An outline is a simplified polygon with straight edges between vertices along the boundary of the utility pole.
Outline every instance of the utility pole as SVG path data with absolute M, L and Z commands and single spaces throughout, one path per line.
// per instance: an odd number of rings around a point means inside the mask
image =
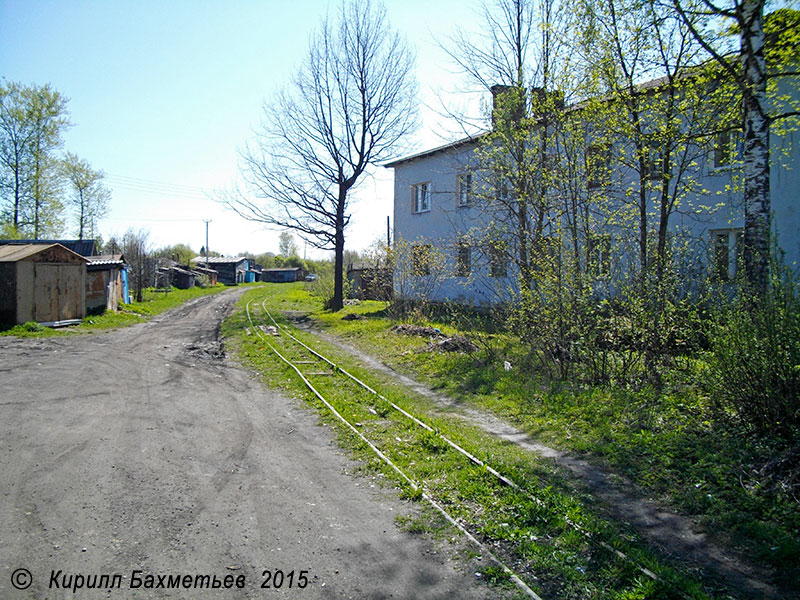
M 386 219 L 387 226 L 386 230 L 387 236 L 387 249 L 391 249 L 390 223 L 390 217 L 391 216 L 387 215 L 387 221 Z
M 210 268 L 209 267 L 209 256 L 208 235 L 208 226 L 211 221 L 212 220 L 204 220 L 206 227 L 206 242 L 205 246 L 206 260 L 206 269 Z

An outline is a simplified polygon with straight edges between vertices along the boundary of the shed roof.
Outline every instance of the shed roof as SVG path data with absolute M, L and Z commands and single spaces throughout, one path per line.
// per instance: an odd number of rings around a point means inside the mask
M 0 245 L 28 245 L 32 244 L 39 245 L 46 245 L 59 244 L 76 253 L 82 256 L 88 257 L 94 255 L 95 244 L 94 240 L 42 240 L 20 239 L 18 240 L 0 240 Z
M 47 244 L 35 243 L 37 244 L 16 244 L 0 245 L 0 262 L 17 262 L 25 259 L 50 249 L 59 249 L 81 259 L 85 262 L 89 262 L 87 258 L 57 243 Z
M 241 256 L 237 257 L 208 257 L 208 264 L 220 264 L 237 263 L 246 260 L 246 257 Z M 202 256 L 198 256 L 194 258 L 193 257 L 192 262 L 199 263 L 206 263 L 206 257 Z
M 120 265 L 120 266 L 124 264 L 124 256 L 121 254 L 110 254 L 106 255 L 100 255 L 88 257 L 89 261 L 89 265 L 93 266 L 100 265 L 106 265 L 113 266 Z
M 262 269 L 262 273 L 268 273 L 289 272 L 296 272 L 300 270 L 306 270 L 299 267 L 289 267 L 285 268 L 274 268 Z

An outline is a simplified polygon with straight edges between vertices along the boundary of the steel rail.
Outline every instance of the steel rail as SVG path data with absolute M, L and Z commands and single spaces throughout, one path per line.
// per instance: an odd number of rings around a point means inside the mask
M 255 332 L 270 349 L 285 363 L 294 370 L 308 388 L 331 412 L 338 419 L 370 448 L 378 457 L 390 467 L 417 492 L 450 523 L 455 527 L 471 542 L 475 545 L 494 563 L 501 568 L 518 587 L 531 598 L 535 600 L 543 600 L 512 570 L 487 547 L 478 540 L 460 523 L 453 517 L 426 492 L 423 487 L 415 482 L 407 475 L 388 457 L 362 434 L 358 429 L 339 413 L 294 364 L 280 353 L 254 324 L 249 309 L 252 301 L 248 301 L 246 308 L 247 316 Z
M 498 471 L 416 417 L 384 396 L 340 366 L 318 352 L 293 335 L 288 326 L 278 324 L 266 306 L 266 302 L 270 297 L 265 297 L 261 304 L 262 309 L 277 329 L 283 329 L 286 335 L 312 354 L 332 367 L 334 371 L 341 373 L 378 398 L 386 402 L 393 408 L 421 427 L 433 433 L 458 452 L 475 464 L 484 468 L 502 482 L 524 495 L 540 507 L 546 508 L 546 503 L 532 493 Z M 596 539 L 595 535 L 579 523 L 574 521 L 565 515 L 564 522 L 577 532 L 585 536 L 590 543 L 595 544 L 626 562 L 650 579 L 668 587 L 686 600 L 692 600 L 692 598 L 676 588 L 651 570 L 641 565 L 625 553 L 602 540 Z

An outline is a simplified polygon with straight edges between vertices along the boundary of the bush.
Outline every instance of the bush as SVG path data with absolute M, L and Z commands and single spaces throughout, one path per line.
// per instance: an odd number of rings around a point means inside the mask
M 38 322 L 28 321 L 22 327 L 24 331 L 31 332 L 40 332 L 45 330 L 46 328 Z
M 317 269 L 317 279 L 305 283 L 306 289 L 311 295 L 321 299 L 326 309 L 330 308 L 331 302 L 334 296 L 334 267 L 333 263 L 321 263 Z M 349 297 L 350 291 L 350 284 L 348 279 L 345 275 L 343 278 L 343 294 L 344 298 Z
M 742 292 L 737 295 L 722 312 L 714 333 L 712 358 L 710 368 L 712 397 L 725 412 L 733 414 L 758 433 L 777 434 L 789 441 L 797 439 L 800 428 L 800 296 L 800 288 L 790 275 L 786 275 L 780 279 L 775 279 L 765 294 L 757 296 Z

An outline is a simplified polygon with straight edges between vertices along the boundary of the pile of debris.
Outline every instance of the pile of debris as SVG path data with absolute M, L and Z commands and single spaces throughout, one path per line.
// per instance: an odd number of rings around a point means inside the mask
M 445 337 L 439 329 L 427 326 L 422 326 L 410 324 L 399 324 L 392 327 L 391 332 L 406 335 L 415 335 L 425 337 Z
M 471 353 L 477 351 L 477 346 L 466 337 L 459 335 L 448 336 L 443 333 L 438 328 L 408 324 L 399 324 L 392 327 L 391 332 L 404 335 L 413 335 L 432 338 L 429 344 L 419 351 L 424 352 L 429 352 L 433 351 L 442 352 L 448 352 Z
M 213 361 L 222 360 L 226 357 L 223 345 L 220 341 L 214 341 L 206 342 L 202 339 L 197 342 L 186 344 L 184 349 L 185 353 L 196 359 Z
M 468 353 L 473 353 L 479 349 L 476 345 L 464 336 L 457 335 L 450 337 L 445 337 L 442 339 L 432 341 L 426 346 L 425 351 L 451 352 Z
M 342 317 L 342 320 L 348 321 L 359 320 L 363 320 L 366 318 L 362 315 L 357 313 L 351 313 L 353 312 L 349 313 L 348 313 Z

